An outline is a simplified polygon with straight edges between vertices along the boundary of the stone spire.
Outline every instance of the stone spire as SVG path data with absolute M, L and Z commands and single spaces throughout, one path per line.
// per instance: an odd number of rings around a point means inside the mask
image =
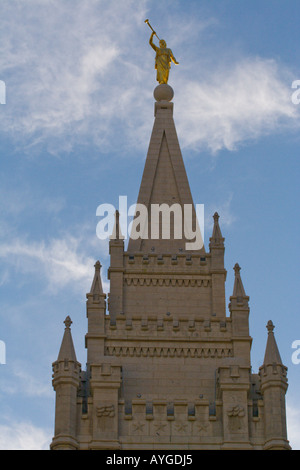
M 282 362 L 281 358 L 277 345 L 274 333 L 274 327 L 275 329 L 273 322 L 269 320 L 266 327 L 268 331 L 268 336 L 266 348 L 263 365 L 267 366 L 272 364 L 283 365 Z
M 110 291 L 108 299 L 108 304 L 111 320 L 113 322 L 115 321 L 115 317 L 123 311 L 123 276 L 124 268 L 123 264 L 124 246 L 124 237 L 121 232 L 120 219 L 119 211 L 116 211 L 115 216 L 115 222 L 113 232 L 110 238 L 109 244 L 110 264 L 108 272 L 108 278 L 110 281 Z
M 115 217 L 115 221 L 112 235 L 110 236 L 110 240 L 124 240 L 124 236 L 122 235 L 120 223 L 120 215 L 118 210 L 116 210 Z
M 72 323 L 71 317 L 67 316 L 64 322 L 65 326 L 65 330 L 58 357 L 57 361 L 63 361 L 65 360 L 77 362 L 76 355 L 70 328 L 70 327 Z
M 88 331 L 85 337 L 85 342 L 88 353 L 88 363 L 95 361 L 97 357 L 103 353 L 103 341 L 98 337 L 104 335 L 104 322 L 106 311 L 106 295 L 103 291 L 101 276 L 101 265 L 99 260 L 94 264 L 95 270 L 93 281 L 90 292 L 86 295 L 87 301 L 86 305 L 88 322 Z
M 219 224 L 219 214 L 216 212 L 213 217 L 214 223 L 212 234 L 209 245 L 210 256 L 211 262 L 213 290 L 212 303 L 213 313 L 218 316 L 224 319 L 226 317 L 225 294 L 225 282 L 227 273 L 224 266 L 224 254 L 225 252 L 224 241 Z M 218 292 L 218 295 L 214 295 L 214 292 Z
M 246 295 L 240 273 L 241 268 L 237 262 L 234 267 L 235 277 L 233 292 L 232 296 L 230 297 L 229 310 L 231 315 L 233 331 L 235 335 L 240 336 L 249 337 L 249 297 Z M 249 350 L 249 358 L 250 356 L 250 348 Z
M 210 248 L 220 247 L 224 247 L 224 241 L 225 239 L 223 238 L 219 224 L 219 215 L 216 211 L 213 217 L 214 219 L 214 223 L 212 235 L 210 239 Z
M 95 295 L 102 295 L 103 293 L 102 283 L 101 278 L 101 273 L 100 275 L 101 267 L 102 267 L 100 261 L 97 261 L 94 266 L 95 268 L 95 272 L 93 282 L 91 287 L 90 294 Z
M 235 279 L 232 297 L 236 297 L 237 301 L 240 303 L 244 301 L 245 300 L 249 300 L 249 299 L 246 295 L 242 281 L 240 274 L 241 269 L 238 263 L 236 263 L 234 267 L 235 275 Z
M 155 119 L 147 156 L 137 203 L 147 208 L 147 219 L 141 230 L 141 236 L 137 239 L 130 238 L 128 246 L 128 253 L 140 252 L 149 253 L 154 251 L 160 253 L 175 253 L 186 251 L 186 242 L 192 238 L 187 231 L 186 219 L 184 215 L 184 205 L 188 205 L 191 210 L 191 217 L 193 225 L 193 231 L 197 226 L 198 236 L 202 239 L 199 226 L 196 222 L 196 214 L 180 148 L 173 118 L 173 105 L 172 100 L 174 93 L 169 84 L 160 85 L 154 90 L 155 104 Z M 151 208 L 155 205 L 167 204 L 169 208 L 174 205 L 180 206 L 183 220 L 175 222 L 171 216 L 170 231 L 170 237 L 166 240 L 161 232 L 157 238 L 151 236 L 151 229 L 156 225 L 151 218 Z M 175 226 L 180 229 L 182 234 L 180 238 L 174 235 Z M 205 251 L 201 242 L 202 247 L 199 251 Z

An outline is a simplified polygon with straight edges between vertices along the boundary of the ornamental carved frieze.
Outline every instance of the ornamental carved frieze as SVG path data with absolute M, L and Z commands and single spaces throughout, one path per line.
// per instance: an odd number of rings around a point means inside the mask
M 125 277 L 124 282 L 128 286 L 156 286 L 160 287 L 164 286 L 181 287 L 210 287 L 212 282 L 208 279 L 189 279 L 183 278 L 179 279 L 161 278 L 162 277 L 157 278 L 151 277 L 152 278 L 146 277 Z
M 232 357 L 233 353 L 232 348 L 190 348 L 172 347 L 174 348 L 166 347 L 147 347 L 108 346 L 106 349 L 106 355 L 110 356 L 135 357 L 188 357 L 195 358 Z

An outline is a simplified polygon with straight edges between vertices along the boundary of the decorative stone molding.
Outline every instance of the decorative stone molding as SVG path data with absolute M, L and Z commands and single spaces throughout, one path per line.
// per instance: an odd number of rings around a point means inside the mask
M 216 357 L 220 358 L 225 357 L 233 357 L 233 350 L 230 348 L 192 348 L 172 347 L 174 348 L 166 347 L 141 347 L 119 346 L 121 347 L 113 346 L 107 346 L 106 349 L 106 356 L 129 357 L 178 357 L 205 358 L 211 358 Z
M 155 278 L 141 277 L 128 277 L 127 278 L 125 274 L 124 283 L 128 286 L 155 286 L 160 287 L 165 286 L 170 287 L 168 286 L 177 287 L 211 287 L 211 281 L 208 279 L 194 279 L 188 278 L 190 279 L 184 278 L 179 279 L 163 278 L 159 277 Z

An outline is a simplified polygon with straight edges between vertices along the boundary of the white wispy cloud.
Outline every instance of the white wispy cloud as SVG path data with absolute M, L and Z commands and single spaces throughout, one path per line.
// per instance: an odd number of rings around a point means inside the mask
M 49 431 L 39 427 L 30 422 L 6 420 L 8 422 L 4 424 L 0 424 L 0 450 L 48 450 L 52 436 L 50 430 Z
M 134 50 L 134 40 L 129 30 L 135 30 L 145 16 L 145 1 L 106 2 L 102 1 L 81 2 L 74 0 L 70 9 L 70 2 L 54 0 L 31 0 L 23 3 L 14 1 L 1 3 L 0 12 L 0 22 L 3 38 L 0 66 L 1 73 L 7 76 L 7 106 L 1 120 L 2 129 L 13 133 L 16 138 L 26 138 L 28 146 L 32 148 L 51 136 L 55 136 L 55 144 L 52 149 L 48 141 L 48 150 L 55 152 L 55 145 L 59 144 L 60 149 L 70 150 L 79 136 L 92 136 L 100 144 L 105 144 L 109 130 L 109 124 L 117 109 L 121 110 L 127 104 L 128 86 L 135 80 L 133 76 L 126 86 L 121 77 L 128 76 L 132 70 Z M 125 51 L 131 48 L 131 60 L 127 63 Z
M 91 282 L 91 271 L 95 260 L 86 254 L 84 250 L 80 247 L 81 240 L 69 236 L 61 239 L 53 239 L 48 242 L 42 241 L 38 242 L 34 241 L 25 241 L 17 239 L 0 243 L 0 257 L 5 263 L 7 270 L 10 265 L 21 274 L 25 275 L 38 276 L 40 280 L 45 278 L 48 290 L 55 290 L 63 288 L 67 285 L 76 286 L 79 284 L 83 287 L 87 288 Z
M 8 378 L 0 384 L 0 393 L 10 395 L 8 396 L 18 395 L 21 389 L 24 396 L 31 398 L 35 398 L 39 397 L 46 398 L 52 398 L 53 394 L 50 381 L 48 376 L 43 378 L 41 375 L 36 375 L 36 371 L 30 367 L 26 361 L 19 360 L 10 363 L 10 374 Z
M 300 128 L 300 116 L 298 108 L 291 103 L 290 77 L 287 70 L 282 69 L 274 60 L 268 60 L 260 58 L 242 58 L 238 61 L 223 64 L 208 75 L 209 67 L 201 80 L 188 80 L 180 86 L 180 93 L 177 98 L 177 105 L 180 109 L 177 120 L 179 133 L 185 146 L 193 148 L 207 148 L 214 153 L 223 149 L 234 150 L 243 142 L 256 139 L 276 131 L 281 131 L 287 128 Z
M 290 442 L 290 444 L 293 450 L 300 450 L 300 411 L 297 405 L 288 404 L 286 407 L 287 417 L 288 438 Z
M 74 0 L 70 9 L 70 2 L 55 0 L 31 0 L 27 2 L 14 2 L 2 1 L 0 8 L 1 46 L 0 69 L 7 81 L 7 104 L 0 120 L 2 130 L 13 135 L 16 142 L 22 142 L 30 151 L 42 147 L 53 153 L 71 150 L 79 143 L 91 142 L 105 150 L 115 148 L 117 135 L 123 146 L 144 146 L 148 140 L 153 116 L 152 90 L 156 87 L 153 50 L 147 45 L 149 30 L 145 31 L 144 20 L 151 5 L 147 0 L 137 2 L 130 0 L 105 2 L 101 1 L 82 2 Z M 195 18 L 185 22 L 170 13 L 171 18 L 164 23 L 165 33 L 180 56 L 181 66 L 171 71 L 175 92 L 175 115 L 182 146 L 198 150 L 204 147 L 215 153 L 222 149 L 234 150 L 241 143 L 277 131 L 283 126 L 294 127 L 299 124 L 299 109 L 291 103 L 291 77 L 282 65 L 264 58 L 248 57 L 232 57 L 221 60 L 220 44 L 217 51 L 208 50 L 206 58 L 205 51 L 190 51 L 183 40 L 188 30 L 199 36 L 217 25 L 213 18 Z
M 107 278 L 107 271 L 109 260 L 108 240 L 99 240 L 96 235 L 96 231 L 88 225 L 81 224 L 80 227 L 69 227 L 69 232 L 58 233 L 56 237 L 33 239 L 32 234 L 16 234 L 15 229 L 11 229 L 10 224 L 5 224 L 5 230 L 0 230 L 0 258 L 1 262 L 0 277 L 0 287 L 6 284 L 18 274 L 19 286 L 24 285 L 28 282 L 32 283 L 37 279 L 46 294 L 58 293 L 67 288 L 75 292 L 88 292 L 91 286 L 95 261 L 99 259 L 102 265 L 102 281 L 104 293 L 109 291 L 109 282 Z
M 14 187 L 11 182 L 5 181 L 0 181 L 0 202 L 1 200 L 0 209 L 1 224 L 0 229 L 0 236 L 8 232 L 8 225 L 4 226 L 4 220 L 9 218 L 11 222 L 14 217 L 34 212 L 42 214 L 48 214 L 48 216 L 54 216 L 62 211 L 66 206 L 66 200 L 62 197 L 48 196 L 44 193 L 40 194 L 33 193 L 32 188 L 29 181 L 23 183 L 22 187 Z
M 232 191 L 226 196 L 228 197 L 223 197 L 221 202 L 216 201 L 212 204 L 205 206 L 205 229 L 207 230 L 206 235 L 206 239 L 208 239 L 210 235 L 209 232 L 213 226 L 213 214 L 217 211 L 220 217 L 220 224 L 221 228 L 225 226 L 226 227 L 230 227 L 236 220 L 236 216 L 233 212 L 231 205 L 234 195 Z

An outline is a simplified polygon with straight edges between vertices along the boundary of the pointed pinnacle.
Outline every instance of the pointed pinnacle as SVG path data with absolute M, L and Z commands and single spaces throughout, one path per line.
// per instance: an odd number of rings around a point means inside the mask
M 282 361 L 278 348 L 273 331 L 274 329 L 274 325 L 273 323 L 270 319 L 267 324 L 268 335 L 266 348 L 264 360 L 264 365 L 274 364 L 278 364 L 282 365 Z
M 221 230 L 219 224 L 219 219 L 220 217 L 218 213 L 216 211 L 213 216 L 214 222 L 214 224 L 211 238 L 210 239 L 210 247 L 224 247 L 224 241 L 225 239 L 223 238 Z
M 95 266 L 95 271 L 91 288 L 90 293 L 91 294 L 95 294 L 99 295 L 104 293 L 103 292 L 101 277 L 101 273 L 100 273 L 102 266 L 99 260 L 95 263 L 94 268 Z
M 67 316 L 64 322 L 64 323 L 66 327 L 67 328 L 69 329 L 72 323 L 73 323 L 70 317 L 71 316 Z
M 241 268 L 238 263 L 236 263 L 233 269 L 234 269 L 236 277 L 238 275 L 239 275 Z
M 95 271 L 100 271 L 100 270 L 102 266 L 99 260 L 95 263 L 94 268 L 95 266 Z
M 70 326 L 72 323 L 71 319 L 68 315 L 64 322 L 66 326 L 63 337 L 60 349 L 58 356 L 58 361 L 67 360 L 77 361 L 73 342 L 72 337 Z
M 249 300 L 248 296 L 246 296 L 246 295 L 240 273 L 241 268 L 237 262 L 233 268 L 235 272 L 234 288 L 233 289 L 233 296 L 237 297 L 241 300 L 242 299 Z
M 119 219 L 119 212 L 117 209 L 115 214 L 116 224 L 116 239 L 119 240 L 120 238 L 120 234 Z
M 268 333 L 272 333 L 275 327 L 272 321 L 270 320 L 269 320 L 266 326 L 266 327 L 268 331 Z
M 118 241 L 120 240 L 124 240 L 125 237 L 122 234 L 120 224 L 120 214 L 118 210 L 116 210 L 115 215 L 115 220 L 112 234 L 109 238 L 111 239 L 109 240 L 114 240 Z

